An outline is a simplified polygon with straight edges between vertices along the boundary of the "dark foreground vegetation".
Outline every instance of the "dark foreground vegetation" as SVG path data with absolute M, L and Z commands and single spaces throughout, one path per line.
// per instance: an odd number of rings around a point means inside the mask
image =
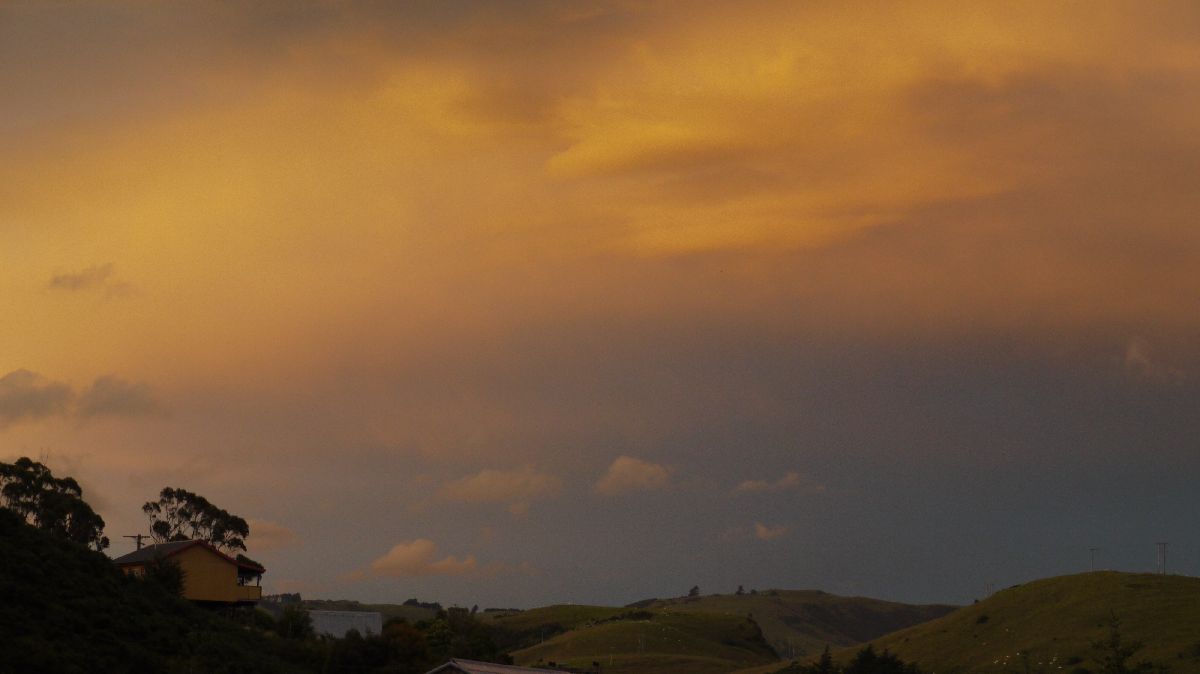
M 433 619 L 410 625 L 402 620 L 389 620 L 380 635 L 363 636 L 353 632 L 344 639 L 316 638 L 303 609 L 286 613 L 278 622 L 258 609 L 204 610 L 177 596 L 179 578 L 166 569 L 143 580 L 122 575 L 103 554 L 32 525 L 7 508 L 0 508 L 0 673 L 53 672 L 69 673 L 176 672 L 239 673 L 309 672 L 405 674 L 423 672 L 450 657 L 505 661 L 491 639 L 489 629 L 464 610 L 441 611 Z
M 871 645 L 867 645 L 856 653 L 844 666 L 835 662 L 828 647 L 815 663 L 807 664 L 794 663 L 786 668 L 778 670 L 777 674 L 922 674 L 922 670 L 914 663 L 907 663 L 888 651 L 877 653 Z
M 367 673 L 411 674 L 425 671 L 451 657 L 507 662 L 509 657 L 496 647 L 489 628 L 464 609 L 441 610 L 438 605 L 419 605 L 427 617 L 411 624 L 402 618 L 390 618 L 379 635 L 348 634 L 343 640 L 316 636 L 304 608 L 295 606 L 277 619 L 255 608 L 204 609 L 180 597 L 184 579 L 178 566 L 166 560 L 151 565 L 143 577 L 125 576 L 99 551 L 108 546 L 103 520 L 92 511 L 75 479 L 55 477 L 45 465 L 23 458 L 12 464 L 0 463 L 0 674 L 36 672 L 137 672 L 269 673 L 274 672 Z M 155 541 L 198 536 L 230 551 L 244 548 L 245 522 L 185 490 L 164 489 L 159 502 L 148 503 L 145 509 L 155 525 Z

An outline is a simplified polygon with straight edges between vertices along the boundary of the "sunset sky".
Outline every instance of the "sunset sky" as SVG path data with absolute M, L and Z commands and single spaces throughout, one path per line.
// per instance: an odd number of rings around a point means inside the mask
M 1200 6 L 1193 2 L 764 2 L 64 3 L 0 2 L 0 461 L 28 455 L 81 482 L 121 555 L 147 526 L 139 507 L 166 485 L 192 490 L 250 521 L 249 554 L 267 565 L 266 588 L 322 598 L 523 606 L 560 602 L 623 604 L 648 597 L 781 586 L 922 602 L 967 602 L 995 586 L 1088 569 L 1090 546 L 1103 567 L 1152 570 L 1156 541 L 1169 541 L 1170 570 L 1200 575 Z

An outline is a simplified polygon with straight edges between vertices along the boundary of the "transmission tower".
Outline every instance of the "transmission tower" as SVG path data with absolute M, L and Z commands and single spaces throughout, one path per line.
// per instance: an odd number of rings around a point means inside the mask
M 1167 542 L 1159 542 L 1156 543 L 1158 550 L 1158 573 L 1161 575 L 1166 575 L 1167 553 Z

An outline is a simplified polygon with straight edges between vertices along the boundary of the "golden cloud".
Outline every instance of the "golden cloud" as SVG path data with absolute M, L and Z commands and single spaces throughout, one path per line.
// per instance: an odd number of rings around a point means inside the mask
M 468 503 L 505 503 L 513 514 L 523 514 L 527 512 L 532 501 L 552 497 L 558 494 L 563 482 L 555 476 L 538 471 L 529 465 L 521 468 L 511 470 L 487 469 L 447 483 L 438 490 L 438 496 L 444 500 Z
M 789 471 L 784 475 L 774 481 L 766 480 L 746 480 L 738 484 L 734 489 L 734 493 L 751 493 L 774 492 L 801 489 L 816 492 L 821 492 L 825 490 L 825 486 L 815 482 L 795 471 Z
M 668 486 L 670 471 L 662 465 L 623 455 L 614 460 L 605 473 L 594 486 L 594 491 L 600 494 L 612 496 L 630 492 L 658 490 Z
M 414 540 L 395 544 L 388 553 L 372 562 L 370 568 L 375 575 L 389 577 L 434 576 L 460 576 L 473 573 L 479 564 L 473 555 L 460 559 L 454 556 L 447 556 L 437 560 L 437 545 L 429 539 L 419 538 Z
M 247 520 L 251 534 L 247 541 L 248 546 L 256 552 L 266 552 L 296 546 L 300 541 L 300 537 L 291 529 L 281 524 L 271 521 L 252 518 Z
M 776 539 L 786 535 L 788 530 L 786 526 L 781 525 L 775 526 L 769 526 L 756 522 L 754 525 L 754 534 L 759 540 L 768 541 Z

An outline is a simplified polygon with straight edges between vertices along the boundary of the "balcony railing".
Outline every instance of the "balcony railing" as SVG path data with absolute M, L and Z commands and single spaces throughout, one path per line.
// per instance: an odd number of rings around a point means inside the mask
M 238 601 L 257 601 L 261 599 L 262 595 L 262 589 L 260 586 L 250 585 L 240 585 L 236 587 L 236 596 Z

